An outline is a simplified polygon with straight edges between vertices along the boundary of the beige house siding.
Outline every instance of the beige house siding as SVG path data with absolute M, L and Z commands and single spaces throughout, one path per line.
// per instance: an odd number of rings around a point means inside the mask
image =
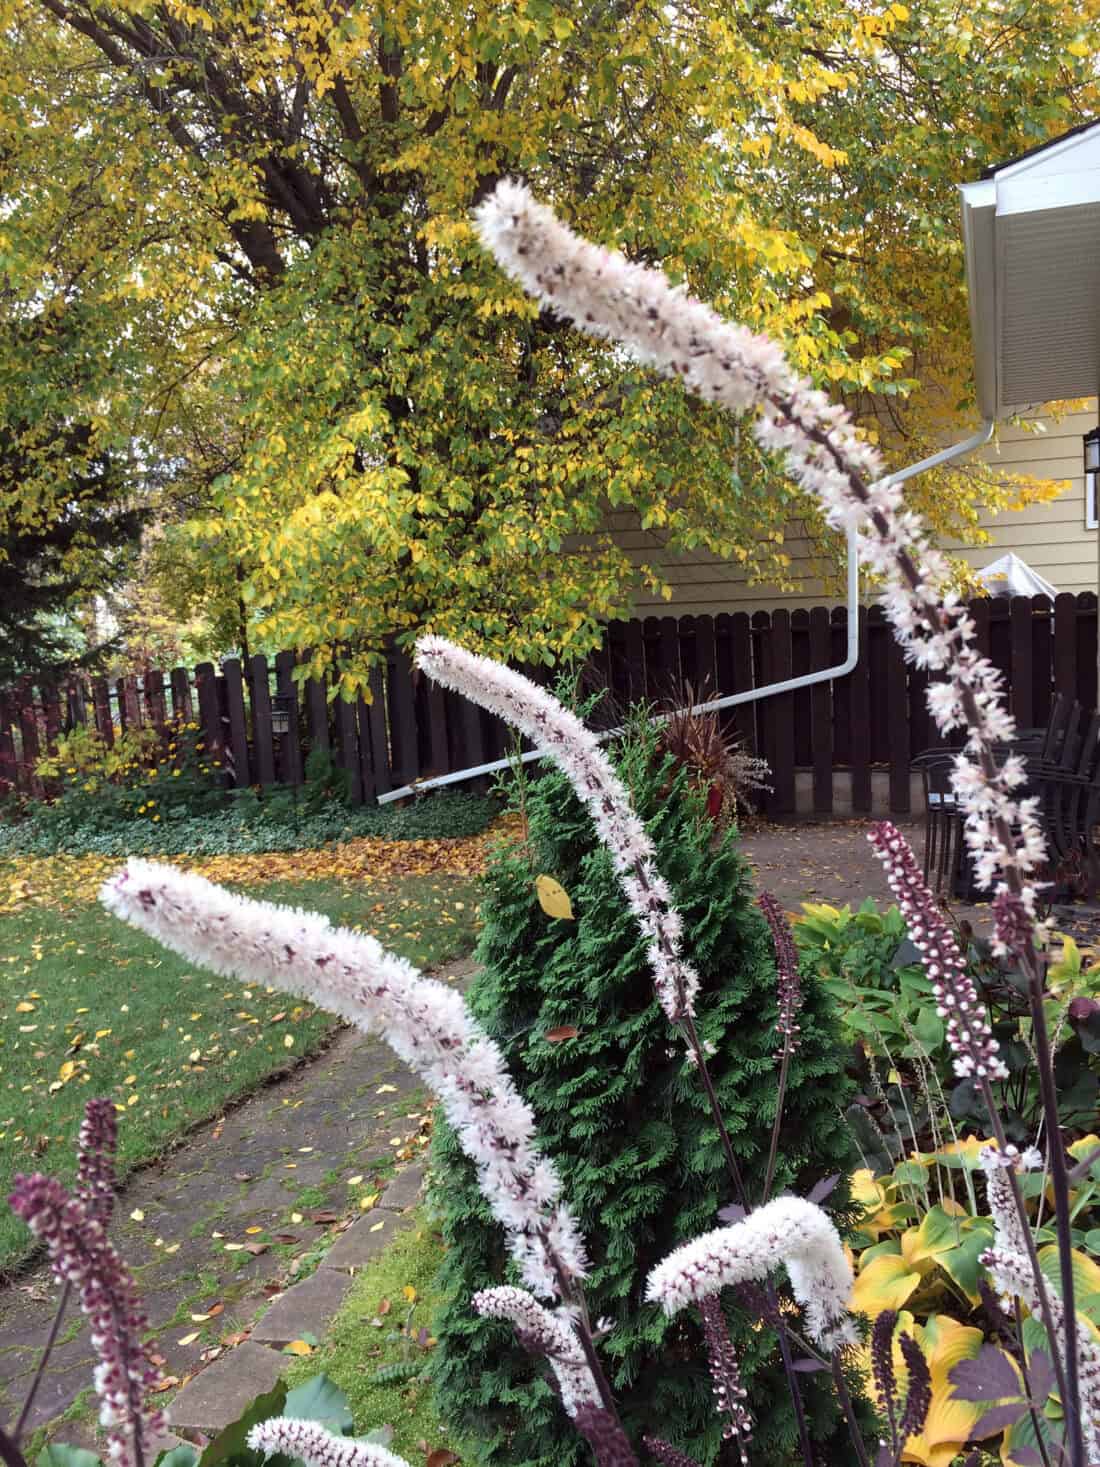
M 1085 500 L 1081 437 L 1097 424 L 1095 403 L 1083 412 L 1043 418 L 1046 431 L 1037 435 L 1005 424 L 983 455 L 1008 473 L 1024 472 L 1052 480 L 1068 480 L 1068 486 L 1054 501 L 982 519 L 992 541 L 976 546 L 952 542 L 945 547 L 963 555 L 978 569 L 1012 550 L 1063 593 L 1097 590 L 1097 531 L 1085 529 Z M 607 523 L 614 539 L 638 564 L 647 563 L 658 570 L 674 589 L 669 603 L 641 587 L 634 612 L 683 615 L 784 606 L 792 609 L 844 599 L 834 593 L 826 595 L 821 580 L 814 578 L 809 543 L 795 532 L 783 547 L 792 559 L 792 575 L 800 577 L 799 590 L 793 593 L 763 584 L 749 585 L 737 566 L 702 551 L 676 556 L 669 554 L 659 533 L 643 530 L 634 515 L 613 512 Z

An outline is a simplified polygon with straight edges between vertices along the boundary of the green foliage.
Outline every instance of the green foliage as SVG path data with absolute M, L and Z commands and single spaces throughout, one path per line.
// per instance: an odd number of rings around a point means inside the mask
M 896 905 L 880 912 L 871 898 L 857 911 L 808 902 L 793 929 L 805 971 L 812 972 L 836 1000 L 843 1030 L 860 1055 L 864 1097 L 848 1114 L 866 1159 L 884 1171 L 912 1147 L 934 1150 L 952 1125 L 985 1134 L 989 1119 L 975 1083 L 957 1079 L 929 980 Z M 1087 969 L 1075 942 L 1064 937 L 1061 954 L 1048 971 L 1047 1031 L 1055 1037 L 1059 1111 L 1065 1128 L 1078 1135 L 1093 1122 L 1100 1079 L 1100 965 Z M 961 924 L 957 938 L 988 1014 L 1010 1077 L 993 1085 L 1009 1140 L 1022 1146 L 1034 1140 L 1041 1112 L 1025 980 L 1012 963 L 995 958 L 988 942 Z
M 341 7 L 215 0 L 207 6 L 104 0 L 91 11 L 45 0 L 1 0 L 0 149 L 5 169 L 0 400 L 15 452 L 30 463 L 11 517 L 51 522 L 72 499 L 73 470 L 56 425 L 87 425 L 81 460 L 122 463 L 137 493 L 157 496 L 165 535 L 150 564 L 168 612 L 206 609 L 214 644 L 268 638 L 328 655 L 350 641 L 377 655 L 383 636 L 428 626 L 530 662 L 586 652 L 638 587 L 639 570 L 603 530 L 607 505 L 632 513 L 674 551 L 711 550 L 764 581 L 791 581 L 784 530 L 807 506 L 731 421 L 640 370 L 623 375 L 620 355 L 569 330 L 508 283 L 473 239 L 469 212 L 499 177 L 521 174 L 592 236 L 667 268 L 719 308 L 783 341 L 795 364 L 914 454 L 952 434 L 967 397 L 968 335 L 955 184 L 1097 109 L 1095 0 L 1007 6 L 996 0 L 865 7 L 829 0 L 808 4 L 568 5 L 547 0 L 351 0 Z M 995 465 L 918 479 L 912 493 L 938 529 L 973 540 L 977 505 L 1011 499 Z M 932 389 L 905 401 L 918 376 Z
M 516 803 L 527 818 L 527 841 L 497 853 L 488 878 L 479 972 L 468 995 L 475 1013 L 502 1048 L 515 1082 L 534 1109 L 542 1144 L 558 1165 L 593 1258 L 588 1296 L 592 1317 L 613 1321 L 601 1349 L 630 1430 L 673 1435 L 699 1459 L 712 1460 L 720 1445 L 699 1327 L 688 1315 L 670 1323 L 642 1299 L 646 1271 L 678 1244 L 718 1225 L 718 1209 L 731 1201 L 730 1185 L 702 1088 L 654 999 L 645 946 L 586 812 L 561 776 L 551 773 L 519 791 Z M 775 973 L 764 923 L 753 904 L 748 874 L 732 833 L 717 835 L 686 773 L 656 759 L 655 735 L 643 729 L 618 754 L 619 765 L 656 845 L 658 866 L 669 881 L 684 920 L 686 949 L 702 977 L 697 1026 L 714 1046 L 714 1081 L 750 1191 L 760 1188 L 775 1104 Z M 433 1147 L 434 1191 L 448 1248 L 440 1280 L 446 1296 L 433 1370 L 441 1413 L 481 1446 L 484 1461 L 567 1464 L 585 1455 L 541 1372 L 502 1325 L 476 1318 L 468 1301 L 477 1289 L 510 1277 L 500 1233 L 450 1132 L 440 1125 Z M 823 1175 L 845 1169 L 849 1144 L 836 1116 L 849 1097 L 828 999 L 813 981 L 807 983 L 801 1046 L 793 1059 L 777 1186 L 806 1191 Z M 753 1452 L 763 1462 L 787 1461 L 794 1427 L 771 1333 L 735 1308 L 732 1325 L 758 1423 Z M 831 1443 L 834 1420 L 829 1393 L 813 1375 L 802 1379 L 815 1434 L 827 1461 L 847 1466 L 849 1447 Z M 534 885 L 539 874 L 557 878 L 571 897 L 574 920 L 551 919 L 541 908 Z M 547 1034 L 574 1025 L 577 1036 L 553 1043 Z
M 168 801 L 149 809 L 150 793 L 139 796 L 107 786 L 91 794 L 76 789 L 49 804 L 35 804 L 25 818 L 0 826 L 0 855 L 28 854 L 173 855 L 257 854 L 265 852 L 317 849 L 328 844 L 367 836 L 393 840 L 411 840 L 470 837 L 483 832 L 501 808 L 493 796 L 447 791 L 417 797 L 402 805 L 348 807 L 336 798 L 322 798 L 307 784 L 301 794 L 297 811 L 291 790 L 280 788 L 258 795 L 250 789 L 232 797 L 219 792 L 215 809 L 199 815 Z M 165 815 L 153 819 L 162 807 Z

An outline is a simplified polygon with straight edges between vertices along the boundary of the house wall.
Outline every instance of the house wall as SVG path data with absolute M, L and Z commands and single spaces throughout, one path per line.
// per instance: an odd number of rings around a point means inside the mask
M 1086 411 L 1045 418 L 1046 432 L 1034 435 L 1006 424 L 982 455 L 1009 473 L 1026 473 L 1053 480 L 1069 480 L 1068 486 L 1054 501 L 983 518 L 982 525 L 991 532 L 991 542 L 978 546 L 946 541 L 946 548 L 964 555 L 978 569 L 1012 550 L 1063 593 L 1097 590 L 1097 531 L 1085 529 L 1084 479 L 1082 469 L 1082 436 L 1097 424 L 1096 407 L 1093 403 Z M 749 585 L 737 566 L 703 551 L 676 556 L 665 550 L 661 533 L 641 529 L 636 515 L 619 512 L 609 515 L 608 526 L 614 538 L 636 562 L 657 566 L 674 590 L 670 603 L 641 588 L 633 614 L 686 615 L 784 606 L 790 609 L 843 600 L 814 576 L 809 543 L 794 530 L 783 548 L 792 558 L 792 574 L 800 578 L 800 589 L 793 593 L 762 584 Z

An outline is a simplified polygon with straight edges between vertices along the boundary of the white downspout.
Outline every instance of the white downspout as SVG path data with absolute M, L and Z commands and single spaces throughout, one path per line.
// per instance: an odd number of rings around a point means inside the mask
M 859 568 L 856 529 L 849 529 L 847 536 L 847 643 L 845 661 L 831 667 L 695 705 L 691 711 L 697 713 L 722 710 L 800 689 L 851 674 L 858 661 Z M 514 765 L 516 757 L 497 760 L 412 783 L 376 797 L 380 805 L 473 778 L 502 771 Z M 994 420 L 985 420 L 980 431 L 959 442 L 888 476 L 892 483 L 903 483 L 919 474 L 965 456 L 988 443 L 995 429 Z M 538 749 L 519 754 L 519 762 L 526 763 L 545 757 Z M 623 733 L 621 727 L 600 732 L 601 741 Z M 660 714 L 650 720 L 655 723 L 663 722 L 672 715 Z

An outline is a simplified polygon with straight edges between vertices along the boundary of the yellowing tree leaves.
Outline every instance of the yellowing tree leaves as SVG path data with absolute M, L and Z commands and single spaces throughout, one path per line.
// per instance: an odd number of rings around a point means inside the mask
M 535 885 L 540 906 L 545 913 L 554 918 L 566 920 L 573 920 L 574 915 L 570 898 L 563 886 L 554 878 L 546 874 L 541 874 L 536 878 Z

